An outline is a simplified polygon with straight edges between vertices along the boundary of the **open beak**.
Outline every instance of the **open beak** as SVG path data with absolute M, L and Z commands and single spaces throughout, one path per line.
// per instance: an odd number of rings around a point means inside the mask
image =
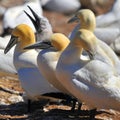
M 34 19 L 25 11 L 24 10 L 25 13 L 32 22 L 37 32 L 41 32 L 42 31 L 40 26 L 41 18 L 32 10 L 30 6 L 28 6 L 29 9 L 32 13 L 35 19 Z
M 11 37 L 11 38 L 4 51 L 4 55 L 5 54 L 17 43 L 18 39 L 18 37 L 12 36 Z
M 77 16 L 73 16 L 72 18 L 68 20 L 68 23 L 72 23 L 76 21 L 79 22 L 79 18 Z
M 28 46 L 24 48 L 25 50 L 28 49 L 47 49 L 51 47 L 52 47 L 51 42 L 49 41 L 40 41 L 36 43 Z

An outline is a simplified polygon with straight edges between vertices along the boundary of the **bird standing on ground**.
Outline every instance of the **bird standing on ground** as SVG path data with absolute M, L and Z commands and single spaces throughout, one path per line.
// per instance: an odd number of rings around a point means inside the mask
M 23 48 L 31 44 L 35 43 L 35 38 L 34 31 L 28 25 L 24 24 L 20 24 L 12 31 L 12 35 L 10 40 L 4 51 L 5 55 L 16 43 L 16 45 L 14 53 L 14 60 L 13 60 L 15 67 L 17 70 L 20 82 L 27 95 L 28 99 L 35 100 L 39 99 L 39 96 L 40 98 L 42 94 L 53 92 L 60 92 L 52 86 L 42 75 L 39 71 L 38 69 L 37 62 L 37 58 L 38 52 L 35 50 L 24 50 Z
M 43 29 L 44 33 L 46 36 L 44 37 L 40 37 L 41 33 L 40 32 L 41 27 L 39 30 L 40 25 L 41 21 L 40 21 L 40 17 L 29 7 L 31 11 L 36 19 L 35 21 L 27 12 L 25 12 L 30 19 L 34 25 L 36 29 L 38 35 L 38 39 L 41 39 L 41 41 L 29 46 L 25 47 L 25 49 L 43 49 L 43 50 L 39 52 L 39 54 L 37 58 L 37 61 L 39 69 L 45 78 L 55 87 L 62 92 L 70 95 L 69 93 L 61 84 L 56 78 L 55 74 L 55 70 L 57 63 L 58 60 L 61 53 L 69 43 L 70 42 L 68 38 L 64 35 L 60 33 L 53 33 L 52 35 L 52 30 L 50 24 L 44 26 L 46 27 Z M 73 104 L 72 110 L 74 109 L 76 100 L 72 98 Z M 70 102 L 71 102 L 71 98 L 69 95 L 67 101 Z M 80 104 L 78 109 L 80 109 L 81 105 Z M 40 22 L 38 22 L 39 20 Z M 42 39 L 43 38 L 43 41 Z
M 66 94 L 67 94 L 71 96 L 71 95 L 67 89 L 66 91 L 66 89 L 57 79 L 55 73 L 56 68 L 57 64 L 57 63 L 59 59 L 60 54 L 62 53 L 69 43 L 70 41 L 64 34 L 60 33 L 55 33 L 51 36 L 50 40 L 37 43 L 34 44 L 29 46 L 25 47 L 25 49 L 44 49 L 40 51 L 38 55 L 37 60 L 38 67 L 44 77 L 56 88 Z M 75 108 L 74 103 L 73 106 L 72 111 Z M 67 99 L 71 101 L 71 97 L 70 99 Z M 75 101 L 77 100 L 72 99 Z
M 120 21 L 119 11 L 120 9 L 120 0 L 115 0 L 115 1 L 112 8 L 108 13 L 100 15 L 96 17 L 96 23 L 97 23 L 96 25 L 98 29 L 96 32 L 95 32 L 98 38 L 104 41 L 109 45 L 110 45 L 113 50 L 119 55 L 120 53 L 120 27 L 119 29 Z
M 102 109 L 114 109 L 120 111 L 120 77 L 119 75 L 114 68 L 103 60 L 99 60 L 93 57 L 97 54 L 94 47 L 95 41 L 92 40 L 96 38 L 95 37 L 94 34 L 90 31 L 84 29 L 80 29 L 76 34 L 68 46 L 62 53 L 59 59 L 56 69 L 56 75 L 58 79 L 63 85 L 67 90 L 79 100 L 86 103 L 90 108 L 95 109 L 95 108 Z M 79 58 L 82 53 L 83 49 L 87 51 L 90 56 L 91 59 L 86 61 Z M 93 118 L 95 114 L 90 117 Z M 88 49 L 89 47 L 93 49 Z

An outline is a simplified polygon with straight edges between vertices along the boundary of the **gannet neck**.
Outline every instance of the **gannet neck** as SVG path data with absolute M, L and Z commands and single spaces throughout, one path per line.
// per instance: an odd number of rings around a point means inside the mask
M 25 24 L 21 24 L 19 25 L 13 30 L 12 35 L 18 37 L 18 42 L 17 47 L 18 45 L 20 50 L 21 48 L 21 50 L 25 47 L 31 44 L 35 43 L 35 36 L 33 31 L 32 28 Z
M 62 53 L 59 59 L 61 62 L 62 60 L 62 64 L 66 65 L 70 64 L 71 66 L 71 64 L 78 63 L 80 61 L 80 57 L 82 54 L 82 49 L 83 51 L 82 47 L 80 47 L 76 46 L 73 42 L 70 42 L 70 43 L 67 47 Z
M 101 48 L 98 44 L 96 48 L 96 53 L 94 57 L 94 59 L 96 59 L 106 63 L 113 67 L 114 67 L 114 63 L 113 62 L 107 55 L 103 49 L 101 49 Z
M 93 33 L 85 29 L 80 29 L 77 33 L 76 31 L 76 35 L 74 37 L 72 42 L 76 45 L 76 46 L 81 47 L 88 51 L 95 51 L 97 44 L 97 40 Z
M 76 55 L 76 58 L 80 58 L 81 54 L 82 56 L 83 48 L 80 46 L 75 46 L 77 45 L 73 43 L 75 42 L 71 42 L 68 48 L 70 48 L 72 50 L 76 52 L 75 54 L 74 52 L 74 58 Z
M 79 17 L 80 23 L 80 27 L 81 29 L 85 29 L 89 30 L 93 32 L 95 29 L 96 25 L 96 21 L 94 13 L 90 10 L 88 9 L 83 9 L 85 10 L 80 10 L 77 14 L 78 19 Z
M 94 60 L 95 59 L 96 59 L 104 62 L 112 66 L 114 65 L 113 62 L 113 60 L 112 62 L 109 56 L 108 58 L 108 56 L 102 48 L 100 47 L 98 39 L 96 37 L 93 33 L 94 32 L 87 31 L 89 30 L 82 29 L 80 30 L 76 33 L 75 39 L 74 37 L 74 42 L 76 45 L 77 47 L 77 45 L 80 46 L 91 54 L 92 54 Z
M 54 33 L 51 38 L 51 43 L 52 45 L 56 50 L 61 52 L 66 48 L 70 41 L 64 34 L 58 33 Z

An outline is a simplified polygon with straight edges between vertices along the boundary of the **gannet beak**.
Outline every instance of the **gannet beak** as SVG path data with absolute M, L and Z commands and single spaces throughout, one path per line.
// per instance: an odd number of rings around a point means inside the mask
M 49 41 L 41 41 L 39 42 L 38 42 L 34 44 L 28 46 L 24 48 L 25 50 L 28 49 L 46 49 L 52 47 L 51 42 Z
M 87 51 L 88 54 L 90 59 L 93 60 L 94 59 L 95 53 L 91 52 L 92 51 Z
M 77 21 L 78 23 L 79 19 L 77 16 L 73 16 L 72 18 L 68 20 L 68 23 L 71 23 Z
M 11 38 L 4 51 L 4 55 L 5 54 L 17 43 L 18 39 L 19 38 L 15 36 L 11 36 Z
M 40 24 L 41 18 L 32 10 L 30 6 L 28 6 L 28 7 L 32 13 L 35 19 L 34 19 L 25 11 L 24 10 L 25 13 L 29 18 L 32 22 L 37 32 L 41 32 L 42 31 L 40 27 Z

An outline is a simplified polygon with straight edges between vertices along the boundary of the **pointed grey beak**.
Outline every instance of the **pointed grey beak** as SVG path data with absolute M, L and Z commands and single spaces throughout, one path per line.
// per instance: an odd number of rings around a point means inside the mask
M 15 36 L 11 36 L 11 38 L 4 51 L 4 55 L 5 54 L 17 43 L 18 39 L 19 38 Z
M 52 47 L 51 42 L 49 41 L 41 41 L 43 42 L 38 42 L 34 44 L 28 46 L 24 48 L 25 50 L 28 49 L 47 49 L 51 47 Z
M 73 16 L 72 18 L 68 20 L 68 23 L 72 23 L 76 21 L 79 22 L 79 18 L 77 16 Z
M 32 10 L 30 6 L 27 6 L 32 13 L 35 19 L 34 19 L 25 11 L 24 10 L 25 13 L 32 22 L 37 32 L 42 32 L 42 30 L 40 26 L 41 18 Z

